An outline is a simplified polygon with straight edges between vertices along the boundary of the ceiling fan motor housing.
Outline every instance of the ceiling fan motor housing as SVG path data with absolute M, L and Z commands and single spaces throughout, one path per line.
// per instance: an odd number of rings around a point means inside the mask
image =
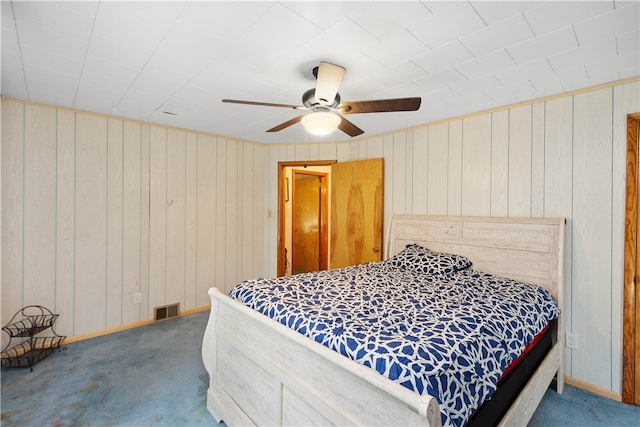
M 302 97 L 302 102 L 305 107 L 312 109 L 319 106 L 322 106 L 335 109 L 340 103 L 341 99 L 339 93 L 337 93 L 332 103 L 330 103 L 326 100 L 316 99 L 315 96 L 315 88 L 307 90 Z

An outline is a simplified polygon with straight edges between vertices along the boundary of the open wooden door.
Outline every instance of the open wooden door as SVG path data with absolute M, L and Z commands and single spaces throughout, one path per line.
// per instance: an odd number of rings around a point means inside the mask
M 337 268 L 357 264 L 381 260 L 382 252 L 383 216 L 383 158 L 332 164 L 331 169 L 331 190 L 329 260 L 328 268 Z

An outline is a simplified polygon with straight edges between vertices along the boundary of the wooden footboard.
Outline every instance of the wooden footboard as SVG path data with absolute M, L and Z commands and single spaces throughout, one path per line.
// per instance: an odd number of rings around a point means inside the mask
M 556 342 L 549 352 L 525 387 L 521 392 L 501 421 L 499 426 L 523 426 L 527 425 L 553 379 L 558 374 L 557 389 L 561 394 L 564 383 L 561 366 L 562 346 L 561 342 Z
M 419 395 L 365 367 L 234 301 L 214 288 L 209 289 L 211 299 L 211 312 L 204 338 L 202 351 L 204 364 L 210 376 L 210 384 L 207 396 L 207 408 L 217 421 L 223 421 L 228 425 L 386 425 L 441 426 L 439 406 L 433 397 Z

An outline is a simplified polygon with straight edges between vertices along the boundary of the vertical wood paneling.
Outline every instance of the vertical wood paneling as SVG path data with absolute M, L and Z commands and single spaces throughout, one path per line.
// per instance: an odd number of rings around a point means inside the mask
M 414 154 L 413 145 L 413 132 L 411 131 L 403 133 L 406 148 L 405 155 L 405 187 L 404 191 L 405 195 L 405 212 L 411 214 L 413 213 L 413 188 L 414 184 L 413 179 L 413 158 Z
M 140 290 L 142 294 L 142 302 L 138 307 L 138 315 L 140 319 L 145 319 L 150 317 L 151 310 L 150 305 L 150 239 L 151 197 L 150 166 L 151 168 L 150 126 L 146 125 L 141 125 L 141 147 L 140 180 L 141 184 L 140 211 L 140 222 L 141 226 L 140 233 Z
M 75 278 L 74 274 L 75 242 L 75 119 L 75 113 L 69 111 L 57 110 L 57 143 L 56 198 L 56 299 L 55 310 L 59 313 L 66 313 L 56 321 L 56 330 L 65 335 L 73 334 L 74 316 L 74 296 Z
M 310 146 L 309 142 L 304 144 L 298 144 L 294 146 L 295 152 L 295 158 L 298 159 L 310 159 Z
M 238 145 L 235 140 L 228 139 L 226 145 L 226 181 L 225 214 L 226 218 L 225 221 L 226 233 L 224 242 L 224 251 L 226 252 L 225 291 L 227 294 L 237 282 L 238 275 L 236 259 L 239 245 L 237 237 L 238 221 L 238 154 Z
M 267 174 L 265 167 L 265 157 L 266 150 L 263 145 L 254 146 L 254 166 L 253 189 L 253 198 L 254 202 L 253 217 L 254 227 L 252 248 L 253 250 L 253 271 L 250 277 L 258 277 L 268 270 L 265 264 L 265 252 L 276 252 L 265 247 L 265 223 L 267 218 L 266 211 L 266 196 L 269 192 L 264 178 Z
M 183 302 L 190 291 L 192 307 L 196 302 L 196 280 L 197 262 L 195 252 L 196 227 L 197 191 L 186 191 L 197 186 L 195 134 L 185 141 L 185 132 L 154 127 L 150 134 L 150 126 L 43 106 L 3 101 L 3 182 L 11 184 L 3 187 L 3 227 L 13 229 L 3 233 L 3 281 L 9 281 L 10 276 L 20 276 L 19 286 L 3 287 L 3 301 L 9 314 L 27 303 L 42 303 L 62 313 L 57 330 L 69 335 L 77 335 L 149 318 L 152 306 L 165 302 L 166 298 L 156 298 L 156 304 L 149 304 L 149 299 L 175 291 Z M 248 239 L 258 228 L 264 237 L 264 227 L 256 221 L 262 215 L 254 210 L 249 220 L 247 214 L 230 236 L 242 242 L 234 259 L 237 271 L 256 272 L 253 250 L 246 257 Z M 254 206 L 252 184 L 262 182 L 252 174 L 249 182 L 238 172 L 235 193 L 248 195 L 250 202 L 238 206 L 237 215 L 243 212 L 244 205 Z M 174 190 L 181 196 L 182 214 L 170 219 L 167 214 L 167 194 Z M 168 159 L 166 135 L 175 131 L 179 141 Z M 177 265 L 178 286 L 167 285 L 166 270 L 170 273 Z M 162 245 L 162 238 L 166 242 L 172 232 L 183 244 Z M 132 293 L 142 291 L 143 305 L 133 305 Z M 254 154 L 256 145 L 250 144 L 236 151 Z M 207 304 L 206 285 L 202 285 L 202 304 Z M 247 268 L 238 258 L 249 259 L 252 266 Z M 149 206 L 153 204 L 163 205 L 164 210 Z M 238 155 L 238 163 L 244 163 L 243 155 Z M 27 301 L 32 294 L 39 301 Z M 182 165 L 175 166 L 175 160 L 182 160 Z M 16 252 L 20 258 L 12 265 Z M 166 254 L 177 248 L 170 258 Z
M 508 212 L 509 216 L 514 216 L 527 217 L 531 216 L 531 151 L 532 105 L 525 105 L 510 110 L 509 123 L 509 176 L 508 180 L 509 186 Z
M 414 214 L 423 214 L 427 213 L 428 199 L 430 192 L 430 183 L 428 177 L 430 169 L 429 163 L 431 159 L 429 152 L 429 128 L 423 127 L 413 131 L 413 156 L 407 162 L 411 162 L 413 174 L 411 179 L 413 183 L 412 188 L 412 210 Z M 440 193 L 445 187 L 434 190 Z
M 384 198 L 383 205 L 384 203 L 384 211 L 383 215 L 384 221 L 384 225 L 383 230 L 387 230 L 390 223 L 390 219 L 394 211 L 394 172 L 395 168 L 394 155 L 394 145 L 393 136 L 385 135 L 383 139 L 383 160 Z
M 571 199 L 572 195 L 573 159 L 573 101 L 571 97 L 567 97 L 549 101 L 545 105 L 545 176 L 544 199 L 546 217 L 562 216 L 571 217 L 572 213 Z M 566 232 L 570 232 L 570 227 L 566 227 Z
M 216 153 L 216 137 L 198 135 L 197 144 L 197 244 L 196 252 L 197 260 L 196 282 L 197 280 L 196 306 L 209 304 L 207 290 L 216 284 L 215 279 L 216 263 L 216 224 L 220 222 L 216 216 L 216 172 L 217 168 Z
M 234 182 L 235 204 L 235 216 L 236 220 L 233 235 L 236 243 L 235 248 L 235 252 L 232 256 L 234 264 L 235 275 L 229 278 L 229 288 L 242 280 L 243 275 L 242 258 L 244 250 L 243 245 L 244 240 L 243 235 L 243 229 L 245 217 L 243 214 L 243 209 L 245 202 L 245 198 L 243 193 L 244 187 L 244 181 L 243 177 L 245 169 L 249 169 L 252 167 L 244 164 L 244 144 L 240 144 L 235 140 L 229 140 L 234 144 L 235 150 L 235 163 L 226 165 L 233 171 L 234 176 L 230 182 Z M 308 147 L 306 151 L 308 154 Z
M 81 334 L 103 329 L 106 325 L 106 290 L 107 206 L 107 118 L 77 113 L 76 118 L 76 157 L 75 168 L 76 172 L 75 225 L 75 292 L 74 299 L 75 320 L 74 333 Z
M 428 145 L 427 174 L 427 210 L 423 212 L 434 215 L 446 215 L 448 210 L 449 148 L 449 127 L 447 123 L 444 123 L 428 128 L 428 137 L 429 141 Z
M 376 137 L 370 138 L 366 140 L 367 154 L 367 159 L 378 158 L 383 158 L 383 137 L 378 136 Z
M 2 256 L 0 262 L 2 263 L 1 302 L 3 324 L 9 321 L 12 315 L 24 305 L 23 296 L 23 238 L 24 216 L 23 206 L 24 200 L 23 189 L 24 185 L 23 178 L 25 164 L 24 159 L 24 104 L 2 102 L 2 142 L 0 146 L 2 153 L 2 195 Z M 6 334 L 2 334 L 2 340 L 6 340 Z
M 277 274 L 277 242 L 279 229 L 278 218 L 278 194 L 277 190 L 278 180 L 278 163 L 280 160 L 279 147 L 275 146 L 269 146 L 266 150 L 267 152 L 265 156 L 266 168 L 265 174 L 267 177 L 265 184 L 269 190 L 265 192 L 268 194 L 266 203 L 267 217 L 265 221 L 265 237 L 266 245 L 265 249 L 266 253 L 267 274 L 272 277 Z M 320 145 L 320 152 L 329 152 L 326 145 Z
M 53 143 L 52 153 L 46 154 L 46 150 L 32 150 L 34 156 L 41 155 L 52 164 L 49 170 L 60 177 L 49 181 L 55 190 L 46 192 L 53 196 L 53 213 L 46 216 L 53 221 L 53 245 L 43 252 L 53 260 L 50 270 L 56 273 L 47 274 L 45 268 L 32 268 L 33 274 L 45 274 L 53 283 L 45 289 L 54 295 L 61 291 L 61 298 L 54 297 L 62 306 L 67 301 L 76 301 L 67 310 L 68 334 L 84 333 L 85 329 L 73 328 L 81 322 L 75 318 L 77 313 L 87 317 L 79 302 L 89 293 L 100 302 L 102 313 L 93 311 L 92 316 L 104 328 L 149 317 L 152 307 L 166 302 L 170 292 L 175 291 L 183 302 L 190 291 L 193 306 L 196 302 L 196 246 L 189 244 L 189 239 L 196 240 L 197 193 L 187 193 L 187 188 L 195 187 L 197 180 L 195 137 L 185 140 L 185 132 L 84 115 L 76 126 L 74 113 L 30 105 L 33 110 L 40 109 L 54 119 L 45 128 L 46 120 L 34 120 L 39 126 L 30 126 L 22 117 L 14 122 L 21 129 L 27 127 L 34 135 L 43 129 Z M 232 189 L 224 188 L 223 194 L 244 195 L 234 212 L 234 217 L 242 218 L 229 234 L 229 239 L 238 241 L 236 254 L 229 257 L 235 262 L 233 285 L 239 277 L 257 273 L 255 254 L 265 258 L 264 249 L 255 250 L 254 232 L 259 229 L 263 237 L 265 230 L 261 223 L 262 214 L 253 207 L 258 203 L 264 207 L 267 198 L 262 191 L 257 198 L 253 187 L 263 180 L 253 172 L 246 178 L 241 167 L 235 167 L 235 179 L 224 179 L 232 184 Z M 260 174 L 264 174 L 264 156 L 255 159 L 256 145 L 234 143 L 237 164 L 260 162 Z M 75 277 L 89 277 L 88 268 L 82 267 L 89 258 L 97 259 L 103 271 L 88 285 L 80 285 Z M 205 291 L 214 281 L 210 274 L 201 286 L 202 304 L 209 303 Z M 175 207 L 178 197 L 182 214 L 172 218 L 169 202 Z M 139 291 L 143 293 L 143 305 L 133 305 L 132 294 Z M 34 183 L 29 183 L 29 190 L 35 193 L 41 180 L 34 178 Z M 21 306 L 25 287 L 20 285 L 20 303 L 13 302 L 11 306 Z M 20 164 L 35 167 L 39 164 L 34 158 Z M 9 170 L 9 156 L 5 154 L 5 172 Z M 225 178 L 231 173 L 223 159 Z M 34 220 L 38 227 L 48 226 L 44 221 Z M 30 207 L 29 216 L 39 212 L 35 207 Z M 13 137 L 13 141 L 22 143 L 25 137 Z M 42 202 L 45 198 L 32 196 L 32 200 Z M 17 102 L 16 110 L 22 111 L 25 107 Z M 55 118 L 58 114 L 65 119 L 58 123 Z M 3 200 L 8 200 L 10 191 L 5 191 Z M 82 219 L 76 220 L 76 212 L 82 212 Z M 79 251 L 75 246 L 95 249 Z M 227 214 L 229 203 L 221 204 Z M 25 243 L 21 228 L 20 244 Z M 40 143 L 44 138 L 40 134 L 36 139 Z M 173 288 L 168 282 L 179 282 Z M 178 280 L 167 279 L 173 274 Z M 217 197 L 214 191 L 209 201 Z M 193 285 L 189 288 L 189 274 Z M 265 238 L 258 239 L 264 246 Z M 88 190 L 97 186 L 99 191 Z M 26 217 L 20 212 L 21 221 Z M 173 238 L 178 240 L 166 245 Z
M 216 138 L 216 199 L 218 202 L 215 207 L 215 219 L 216 217 L 215 230 L 216 241 L 215 248 L 215 284 L 221 291 L 226 292 L 227 260 L 227 254 L 226 243 L 228 226 L 227 221 L 227 211 L 226 207 L 227 191 L 227 178 L 226 174 L 227 168 L 227 141 L 222 138 Z
M 361 160 L 362 159 L 367 159 L 368 143 L 367 145 L 368 141 L 364 139 L 353 144 L 357 146 L 358 153 L 357 158 Z
M 291 144 L 289 144 L 281 148 L 284 152 L 284 156 L 285 156 L 283 160 L 296 160 L 296 146 Z
M 573 257 L 572 261 L 573 281 L 572 307 L 597 307 L 597 316 L 590 310 L 574 310 L 572 314 L 573 332 L 586 338 L 581 342 L 580 351 L 573 351 L 573 374 L 589 383 L 605 388 L 611 387 L 610 371 L 606 369 L 591 369 L 592 366 L 611 366 L 610 340 L 611 322 L 611 191 L 612 179 L 611 175 L 612 147 L 611 133 L 612 127 L 612 90 L 608 88 L 575 96 L 574 114 L 573 191 Z
M 531 160 L 531 217 L 544 217 L 545 160 L 545 103 L 537 103 L 532 105 L 532 137 Z
M 319 158 L 319 145 L 318 143 L 314 143 L 312 144 L 308 144 L 309 146 L 308 160 L 318 160 Z M 257 144 L 251 144 L 255 147 L 260 146 Z
M 33 105 L 26 105 L 25 111 L 24 154 L 24 259 L 23 294 L 25 305 L 34 304 L 52 307 L 55 303 L 55 288 L 56 206 L 56 111 L 49 108 Z
M 185 260 L 184 293 L 185 309 L 200 307 L 197 303 L 198 298 L 197 275 L 197 217 L 198 207 L 197 203 L 198 195 L 198 184 L 197 177 L 198 173 L 197 152 L 197 134 L 190 132 L 186 133 L 185 174 L 185 252 L 184 256 Z
M 571 199 L 573 188 L 572 176 L 573 175 L 573 98 L 567 97 L 546 102 L 545 127 L 545 179 L 544 194 L 545 216 L 549 217 L 558 216 L 566 216 L 571 217 L 572 210 Z M 570 232 L 572 228 L 568 227 L 566 232 Z M 568 250 L 571 245 L 566 245 Z
M 254 194 L 254 184 L 255 164 L 254 147 L 250 144 L 244 144 L 243 148 L 242 161 L 239 165 L 238 169 L 239 175 L 239 180 L 242 179 L 241 185 L 242 205 L 240 208 L 239 215 L 241 219 L 240 229 L 241 229 L 241 239 L 239 250 L 238 262 L 239 268 L 239 280 L 246 280 L 254 277 L 253 267 L 254 263 L 253 243 L 255 234 L 254 229 L 254 208 L 255 201 Z
M 236 143 L 236 162 L 233 168 L 235 173 L 236 180 L 235 184 L 236 192 L 236 216 L 237 220 L 235 232 L 236 252 L 234 257 L 235 261 L 235 278 L 231 280 L 230 287 L 243 280 L 243 256 L 245 251 L 243 246 L 244 238 L 245 215 L 243 215 L 243 210 L 245 205 L 246 199 L 244 192 L 244 182 L 245 170 L 253 169 L 248 162 L 245 164 L 243 145 L 236 142 Z M 248 171 L 249 175 L 253 172 Z
M 127 122 L 123 122 L 123 183 L 122 206 L 123 213 L 122 234 L 122 322 L 126 324 L 140 320 L 140 306 L 133 303 L 133 293 L 141 291 L 141 241 L 142 225 L 141 221 L 142 155 L 141 129 L 140 125 Z
M 392 185 L 392 213 L 402 214 L 407 213 L 406 190 L 406 172 L 405 174 L 407 146 L 405 134 L 397 133 L 392 135 L 393 153 L 393 174 L 387 177 L 391 179 Z
M 544 216 L 549 217 L 564 217 L 568 220 L 565 229 L 565 241 L 564 298 L 563 315 L 565 331 L 572 331 L 571 313 L 572 309 L 572 272 L 571 265 L 573 244 L 572 221 L 572 186 L 573 164 L 573 98 L 567 97 L 547 102 L 545 106 L 545 159 Z M 567 375 L 572 376 L 572 350 L 565 349 L 565 371 Z
M 508 216 L 509 188 L 509 110 L 502 110 L 491 114 L 492 120 L 491 169 L 491 202 L 490 211 L 493 216 Z
M 339 143 L 341 144 L 336 144 L 336 157 L 337 161 L 341 162 L 345 162 L 354 160 L 356 160 L 352 158 L 351 153 L 349 149 L 349 144 Z
M 123 122 L 119 120 L 109 119 L 107 123 L 107 227 L 107 246 L 106 309 L 106 327 L 112 327 L 122 324 L 123 294 L 122 282 L 123 242 Z
M 462 162 L 462 215 L 490 215 L 491 159 L 491 115 L 483 115 L 463 120 L 463 135 L 464 141 Z
M 169 129 L 167 133 L 166 150 L 166 243 L 165 251 L 166 255 L 166 293 L 163 304 L 181 303 L 184 307 L 186 236 L 186 132 L 179 130 Z
M 319 151 L 318 158 L 321 160 L 333 160 L 337 159 L 336 145 L 334 144 L 320 144 L 319 147 Z
M 448 170 L 447 189 L 448 193 L 447 200 L 448 206 L 447 215 L 461 215 L 462 211 L 462 151 L 463 143 L 462 120 L 456 120 L 448 123 L 449 130 L 448 137 L 449 142 L 448 147 Z
M 346 150 L 346 159 L 349 159 L 347 160 L 342 160 L 345 161 L 354 161 L 359 159 L 359 156 L 360 152 L 358 144 L 351 143 L 347 143 L 345 144 L 341 144 Z
M 167 293 L 167 282 L 166 278 L 167 264 L 167 150 L 167 129 L 152 126 L 149 130 L 149 257 L 148 265 L 149 277 L 149 287 L 148 292 L 149 304 L 147 317 L 153 317 L 153 307 L 165 305 Z

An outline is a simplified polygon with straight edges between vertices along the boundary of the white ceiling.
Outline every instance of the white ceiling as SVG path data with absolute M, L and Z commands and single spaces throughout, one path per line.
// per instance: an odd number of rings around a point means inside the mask
M 2 1 L 1 93 L 5 96 L 264 143 L 351 139 L 339 131 L 327 137 L 310 137 L 299 123 L 275 134 L 264 131 L 299 114 L 295 110 L 221 103 L 222 98 L 300 105 L 302 93 L 316 85 L 310 70 L 322 60 L 338 64 L 348 69 L 339 92 L 343 101 L 421 96 L 423 104 L 418 112 L 351 114 L 347 118 L 365 131 L 365 137 L 474 112 L 624 79 L 640 75 L 640 1 L 320 1 L 188 1 L 101 1 Z

